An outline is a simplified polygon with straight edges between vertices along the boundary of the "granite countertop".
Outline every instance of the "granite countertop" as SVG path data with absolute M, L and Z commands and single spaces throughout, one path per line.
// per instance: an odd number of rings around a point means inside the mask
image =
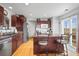
M 34 35 L 36 36 L 32 36 L 35 37 L 62 37 L 59 35 Z
M 8 41 L 9 39 L 7 38 L 10 38 L 16 35 L 17 34 L 13 34 L 9 35 L 1 35 L 0 38 L 0 43 L 5 42 L 3 41 Z

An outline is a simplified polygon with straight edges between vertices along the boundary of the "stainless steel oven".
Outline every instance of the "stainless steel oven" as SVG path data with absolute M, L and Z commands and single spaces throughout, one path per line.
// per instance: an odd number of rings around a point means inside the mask
M 0 40 L 0 56 L 10 56 L 11 55 L 12 47 L 12 38 L 10 38 L 12 37 Z

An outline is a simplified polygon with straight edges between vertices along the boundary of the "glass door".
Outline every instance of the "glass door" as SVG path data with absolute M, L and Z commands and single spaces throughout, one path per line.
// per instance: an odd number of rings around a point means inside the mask
M 72 16 L 71 23 L 72 21 L 72 29 L 71 27 L 72 31 L 72 46 L 75 47 L 76 47 L 76 34 L 77 22 L 77 16 Z
M 63 20 L 63 26 L 64 24 L 63 29 L 64 34 L 67 34 L 65 35 L 70 34 L 72 34 L 70 36 L 69 45 L 73 47 L 74 48 L 76 48 L 76 43 L 77 45 L 76 40 L 76 34 L 77 30 L 76 32 L 77 28 L 76 30 L 77 26 L 77 16 L 76 15 L 69 18 L 67 18 Z
M 64 34 L 66 35 L 70 34 L 70 20 L 68 19 L 64 19 Z
M 67 18 L 63 20 L 63 25 L 64 23 L 63 29 L 64 27 L 63 31 L 63 34 L 67 35 L 72 34 L 71 26 L 71 22 L 70 18 Z M 68 43 L 69 46 L 72 46 L 72 41 L 71 43 L 72 39 L 72 36 L 70 36 L 69 41 L 67 36 L 67 39 L 69 42 Z

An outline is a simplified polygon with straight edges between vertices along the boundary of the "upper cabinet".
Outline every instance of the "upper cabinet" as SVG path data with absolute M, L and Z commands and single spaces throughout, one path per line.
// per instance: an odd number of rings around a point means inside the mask
M 4 26 L 9 27 L 9 18 L 7 17 L 8 13 L 6 9 L 0 5 L 0 26 Z
M 22 15 L 15 16 L 17 15 L 12 15 L 11 20 L 11 26 L 12 26 L 16 27 L 18 31 L 23 31 L 23 24 L 25 20 L 25 17 Z
M 4 23 L 4 9 L 1 5 L 0 7 L 0 25 L 3 25 Z
M 11 18 L 11 26 L 14 26 L 12 27 L 16 26 L 17 22 L 17 18 L 16 15 L 12 15 Z
M 17 27 L 22 27 L 24 22 L 25 18 L 23 15 L 19 15 L 19 17 L 17 19 Z
M 50 35 L 51 33 L 50 34 L 51 30 L 51 18 L 48 18 L 44 19 L 37 19 L 36 30 L 36 34 L 39 35 Z

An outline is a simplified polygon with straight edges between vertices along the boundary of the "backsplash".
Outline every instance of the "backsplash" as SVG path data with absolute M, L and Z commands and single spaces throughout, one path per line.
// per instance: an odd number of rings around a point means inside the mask
M 17 33 L 17 29 L 14 27 L 8 27 L 10 28 L 4 27 L 0 27 L 0 35 L 7 35 L 15 33 Z

